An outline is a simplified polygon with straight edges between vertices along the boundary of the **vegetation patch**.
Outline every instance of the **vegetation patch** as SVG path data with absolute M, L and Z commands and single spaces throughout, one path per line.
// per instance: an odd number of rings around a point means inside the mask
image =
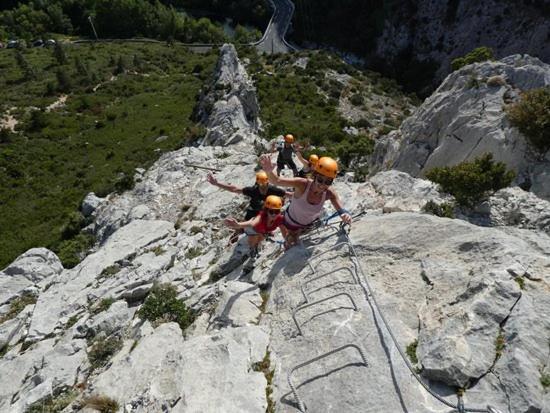
M 545 87 L 532 90 L 522 93 L 521 98 L 517 103 L 509 106 L 506 110 L 508 116 L 512 124 L 518 128 L 528 139 L 532 146 L 536 148 L 541 154 L 545 154 L 550 148 L 550 87 Z
M 525 286 L 525 281 L 524 277 L 515 277 L 514 280 L 518 285 L 521 290 L 524 290 Z
M 115 298 L 109 297 L 101 300 L 97 306 L 91 311 L 92 315 L 95 315 L 100 313 L 109 309 L 111 305 L 115 302 Z
M 195 258 L 201 255 L 202 253 L 202 249 L 199 247 L 190 247 L 186 252 L 185 257 L 190 260 Z
M 455 166 L 448 167 L 434 168 L 430 170 L 426 173 L 426 177 L 430 180 L 440 185 L 443 191 L 454 196 L 459 205 L 467 207 L 473 207 L 495 191 L 509 186 L 515 177 L 515 172 L 506 170 L 506 165 L 501 162 L 494 162 L 492 153 L 488 153 L 470 162 L 463 162 Z
M 115 413 L 119 410 L 119 406 L 118 402 L 106 396 L 98 395 L 88 397 L 84 398 L 81 404 L 81 407 L 85 407 L 96 410 L 101 413 Z
M 550 374 L 543 374 L 545 373 L 541 374 L 540 381 L 542 385 L 545 389 L 550 387 Z
M 438 217 L 455 218 L 454 213 L 454 208 L 452 204 L 448 203 L 443 203 L 439 204 L 431 200 L 423 206 L 422 210 L 427 213 L 438 216 Z
M 481 62 L 494 59 L 494 53 L 492 49 L 487 47 L 480 47 L 473 50 L 465 56 L 455 59 L 451 62 L 451 66 L 453 71 L 457 70 L 464 66 L 477 62 Z
M 177 322 L 183 332 L 194 320 L 194 315 L 191 310 L 187 308 L 183 302 L 177 298 L 177 291 L 175 287 L 169 284 L 156 284 L 151 290 L 144 303 L 139 310 L 137 314 L 141 319 L 150 321 L 155 325 L 167 322 Z
M 115 264 L 107 267 L 101 272 L 100 277 L 106 277 L 104 278 L 110 277 L 118 273 L 121 269 L 121 267 L 117 264 Z
M 406 352 L 409 358 L 413 364 L 417 364 L 418 362 L 417 354 L 418 340 L 416 339 L 406 347 Z
M 37 300 L 37 296 L 27 294 L 16 298 L 11 301 L 9 311 L 5 314 L 0 317 L 0 324 L 5 322 L 16 317 L 20 313 L 24 310 L 27 305 L 35 304 Z
M 65 327 L 68 329 L 69 328 L 73 326 L 78 321 L 79 317 L 76 315 L 72 315 L 68 320 Z
M 270 356 L 270 352 L 267 350 L 263 360 L 254 364 L 252 369 L 257 372 L 262 372 L 266 379 L 267 383 L 266 390 L 266 394 L 267 404 L 266 413 L 275 413 L 275 402 L 272 395 L 273 391 L 272 384 L 273 386 L 273 378 L 275 370 L 271 368 Z
M 22 49 L 20 53 L 37 75 L 30 80 L 17 62 L 15 49 L 0 52 L 0 88 L 2 95 L 0 114 L 9 113 L 18 121 L 14 132 L 2 132 L 0 148 L 0 227 L 3 235 L 0 239 L 0 268 L 5 266 L 23 252 L 33 247 L 44 246 L 56 252 L 66 268 L 74 267 L 93 244 L 93 237 L 79 231 L 86 222 L 77 212 L 85 195 L 90 191 L 102 196 L 132 187 L 135 167 L 147 168 L 164 152 L 175 150 L 204 133 L 190 119 L 202 84 L 212 73 L 218 54 L 216 50 L 199 55 L 182 48 L 155 44 L 119 43 L 63 46 L 59 49 L 43 48 Z M 59 88 L 67 89 L 63 109 L 44 110 L 59 99 Z M 120 56 L 123 60 L 127 71 L 113 77 Z M 156 141 L 161 134 L 169 137 L 165 140 Z M 61 58 L 55 50 L 61 50 L 65 57 Z
M 495 344 L 496 360 L 498 360 L 502 355 L 502 351 L 503 353 L 506 344 L 505 337 L 502 330 L 499 330 L 499 334 L 497 336 L 495 340 Z
M 51 395 L 47 396 L 46 398 L 36 402 L 31 405 L 26 409 L 25 413 L 58 413 L 62 411 L 78 396 L 78 392 L 74 390 L 70 389 L 60 393 L 55 396 Z
M 92 343 L 91 347 L 88 352 L 88 358 L 90 362 L 92 369 L 100 368 L 106 365 L 112 356 L 118 352 L 122 348 L 123 344 L 122 340 L 118 337 L 113 336 L 106 338 L 98 338 Z

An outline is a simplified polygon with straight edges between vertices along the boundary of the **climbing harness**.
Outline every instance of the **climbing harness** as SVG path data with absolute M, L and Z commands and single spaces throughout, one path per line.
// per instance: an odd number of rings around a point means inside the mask
M 363 270 L 354 246 L 349 236 L 351 228 L 349 224 L 340 223 L 335 232 L 346 240 L 337 243 L 329 249 L 311 256 L 308 261 L 310 273 L 305 276 L 305 280 L 300 286 L 304 301 L 297 306 L 292 312 L 292 316 L 298 335 L 304 335 L 296 314 L 301 311 L 333 300 L 339 297 L 346 297 L 353 307 L 337 307 L 341 309 L 352 309 L 358 312 L 358 307 L 350 294 L 345 292 L 341 292 L 315 301 L 310 301 L 309 294 L 320 289 L 314 290 L 308 290 L 308 285 L 317 280 L 322 279 L 332 274 L 343 271 L 349 273 L 354 284 L 359 285 L 364 294 L 366 300 L 373 310 L 374 317 L 378 314 L 406 366 L 417 381 L 430 395 L 443 404 L 453 409 L 452 412 L 463 413 L 501 413 L 497 409 L 491 406 L 484 408 L 477 408 L 465 407 L 463 400 L 463 388 L 457 392 L 457 404 L 451 403 L 434 392 L 424 381 L 414 369 L 398 342 L 377 301 L 373 291 Z M 363 367 L 369 367 L 363 350 L 359 345 L 350 343 L 317 356 L 291 368 L 287 375 L 287 381 L 297 403 L 300 412 L 306 413 L 307 409 L 305 404 L 298 394 L 297 387 L 293 381 L 293 374 L 301 368 L 313 364 L 338 352 L 351 348 L 356 350 L 360 355 Z M 349 256 L 352 266 L 342 266 L 327 272 L 317 274 L 316 267 L 323 259 L 315 264 L 311 262 L 343 247 L 347 247 Z M 313 239 L 318 236 L 321 230 L 328 229 L 334 230 L 336 225 L 327 223 L 339 213 L 335 213 L 324 220 L 320 220 L 308 233 Z M 363 211 L 352 218 L 357 218 L 367 212 Z M 320 315 L 325 314 L 328 310 L 324 310 Z

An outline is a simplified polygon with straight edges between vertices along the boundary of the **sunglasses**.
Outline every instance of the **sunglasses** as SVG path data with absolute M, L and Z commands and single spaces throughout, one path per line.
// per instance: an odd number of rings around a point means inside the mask
M 329 186 L 333 183 L 333 179 L 324 177 L 320 175 L 315 175 L 315 181 L 320 184 Z
M 279 209 L 272 209 L 266 208 L 267 213 L 271 215 L 275 215 L 280 213 L 282 211 Z

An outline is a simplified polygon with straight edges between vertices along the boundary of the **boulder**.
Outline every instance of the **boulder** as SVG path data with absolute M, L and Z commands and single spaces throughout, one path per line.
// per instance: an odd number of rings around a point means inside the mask
M 37 283 L 44 279 L 60 273 L 63 269 L 61 262 L 55 253 L 45 248 L 32 248 L 21 255 L 7 267 L 3 271 L 3 273 L 12 276 L 21 275 L 33 283 Z
M 87 217 L 93 214 L 96 209 L 100 206 L 103 201 L 104 203 L 104 199 L 96 196 L 94 192 L 92 192 L 87 194 L 83 201 L 81 206 L 81 210 L 84 216 Z

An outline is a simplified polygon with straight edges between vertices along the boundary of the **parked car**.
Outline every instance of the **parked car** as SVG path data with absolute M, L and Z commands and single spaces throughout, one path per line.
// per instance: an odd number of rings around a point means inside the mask
M 17 40 L 9 40 L 7 44 L 7 48 L 9 49 L 11 48 L 15 48 L 19 45 L 19 41 Z
M 45 45 L 46 47 L 49 46 L 54 46 L 56 44 L 56 40 L 52 39 L 48 39 L 45 41 Z
M 44 41 L 41 39 L 37 39 L 32 42 L 32 47 L 43 47 L 44 45 Z

